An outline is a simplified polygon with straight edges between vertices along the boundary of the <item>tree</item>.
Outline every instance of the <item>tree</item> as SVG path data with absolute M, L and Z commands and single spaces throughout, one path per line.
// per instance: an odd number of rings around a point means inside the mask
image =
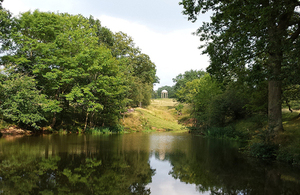
M 9 41 L 9 36 L 11 32 L 12 22 L 13 24 L 12 16 L 10 12 L 2 7 L 2 4 L 3 0 L 0 0 L 0 44 L 1 50 L 2 50 L 8 47 L 10 42 Z
M 10 70 L 10 74 L 22 73 L 33 77 L 37 82 L 37 89 L 48 98 L 51 100 L 60 102 L 60 109 L 55 112 L 51 111 L 53 114 L 51 126 L 65 124 L 71 127 L 77 121 L 84 124 L 85 129 L 89 120 L 91 125 L 95 121 L 100 125 L 114 125 L 118 122 L 117 118 L 120 117 L 120 113 L 126 105 L 126 84 L 119 66 L 119 61 L 112 56 L 112 51 L 106 46 L 110 43 L 102 43 L 99 29 L 101 30 L 99 21 L 95 21 L 91 18 L 86 18 L 80 15 L 58 14 L 35 11 L 23 13 L 20 17 L 15 19 L 15 26 L 10 36 L 14 47 L 10 47 L 6 54 L 2 59 L 6 67 Z M 97 120 L 93 118 L 98 117 Z
M 185 101 L 185 99 L 182 99 L 182 95 L 180 98 L 177 93 L 180 89 L 181 89 L 186 87 L 186 83 L 195 80 L 193 79 L 198 79 L 205 75 L 205 72 L 201 70 L 189 70 L 191 71 L 187 71 L 183 74 L 180 74 L 174 78 L 172 79 L 175 84 L 174 87 L 175 95 L 178 101 Z
M 138 47 L 135 47 L 135 44 L 132 39 L 133 38 L 122 32 L 119 32 L 114 35 L 114 43 L 112 47 L 112 54 L 117 58 L 120 63 L 119 65 L 124 73 L 124 77 L 125 77 L 127 81 L 127 85 L 130 86 L 128 92 L 128 97 L 131 101 L 131 105 L 130 103 L 129 106 L 142 106 L 140 105 L 146 106 L 150 104 L 151 97 L 153 84 L 159 81 L 156 75 L 156 67 L 154 63 L 153 63 L 148 55 L 142 53 Z
M 193 109 L 192 114 L 195 119 L 196 119 L 196 124 L 194 124 L 198 127 L 207 127 L 210 123 L 213 115 L 211 112 L 210 106 L 212 102 L 212 101 L 216 96 L 222 92 L 219 83 L 207 73 L 204 76 L 198 79 L 194 79 L 193 81 L 187 82 L 185 87 L 180 89 L 178 92 L 178 97 L 185 100 L 186 103 L 190 103 L 192 105 Z
M 185 87 L 185 83 L 186 83 L 195 79 L 200 78 L 203 76 L 204 76 L 205 72 L 202 70 L 189 70 L 191 71 L 187 71 L 183 74 L 180 74 L 176 76 L 176 77 L 172 79 L 175 84 L 174 87 L 175 91 L 179 90 L 180 88 Z
M 8 78 L 3 81 L 3 84 L 0 83 L 0 88 L 3 88 L 0 92 L 1 96 L 0 100 L 1 104 L 0 103 L 1 112 L 5 118 L 9 119 L 14 122 L 21 126 L 31 127 L 35 128 L 39 128 L 38 124 L 46 120 L 44 112 L 47 111 L 59 111 L 58 102 L 49 100 L 47 100 L 46 96 L 36 89 L 36 81 L 32 77 L 24 76 L 18 74 L 14 74 Z
M 294 67 L 298 57 L 289 54 L 290 51 L 295 51 L 299 49 L 300 18 L 299 13 L 300 2 L 297 0 L 273 1 L 265 0 L 243 1 L 229 1 L 219 0 L 215 1 L 207 0 L 183 0 L 180 3 L 184 9 L 183 13 L 188 16 L 189 21 L 196 21 L 198 14 L 212 11 L 211 22 L 204 22 L 202 26 L 197 30 L 197 34 L 201 37 L 200 39 L 208 43 L 202 47 L 206 47 L 204 52 L 209 54 L 211 61 L 208 71 L 221 79 L 230 74 L 232 79 L 238 79 L 246 75 L 244 70 L 252 70 L 247 72 L 248 74 L 255 73 L 262 77 L 264 72 L 268 81 L 268 124 L 270 133 L 274 135 L 283 130 L 281 108 L 281 92 L 284 79 L 287 75 Z M 258 70 L 254 70 L 255 65 L 261 61 L 261 65 Z
M 90 127 L 98 126 L 119 127 L 119 120 L 128 105 L 149 105 L 152 92 L 153 83 L 157 81 L 155 64 L 151 61 L 149 56 L 141 53 L 140 49 L 135 47 L 132 38 L 121 32 L 114 34 L 108 29 L 101 26 L 100 21 L 95 19 L 91 16 L 87 18 L 80 15 L 72 15 L 65 13 L 56 13 L 35 11 L 22 13 L 18 18 L 10 18 L 8 12 L 1 11 L 1 25 L 6 27 L 0 30 L 2 53 L 1 62 L 6 68 L 8 75 L 21 74 L 34 79 L 36 88 L 48 101 L 58 102 L 60 110 L 52 106 L 48 107 L 46 119 L 51 128 L 64 128 L 70 130 L 76 130 L 80 126 L 85 130 L 89 123 Z

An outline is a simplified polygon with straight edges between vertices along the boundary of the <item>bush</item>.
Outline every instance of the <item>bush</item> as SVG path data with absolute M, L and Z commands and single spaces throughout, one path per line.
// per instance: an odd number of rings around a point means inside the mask
M 242 132 L 238 131 L 232 126 L 229 126 L 225 127 L 213 127 L 209 128 L 206 132 L 206 135 L 209 137 L 221 138 L 225 138 L 237 140 L 243 139 L 245 136 Z
M 120 124 L 116 124 L 116 125 L 110 128 L 112 132 L 120 132 L 124 131 L 124 126 Z
M 290 163 L 294 165 L 298 164 L 299 166 L 300 162 L 300 144 L 294 143 L 293 144 L 287 147 L 282 147 L 279 149 L 277 159 L 281 161 L 284 161 Z
M 175 106 L 175 111 L 176 109 L 178 115 L 179 114 L 181 113 L 183 108 L 184 108 L 183 104 L 179 103 L 179 104 Z
M 92 134 L 107 134 L 111 133 L 115 132 L 113 133 L 118 133 L 124 131 L 124 126 L 123 126 L 119 124 L 116 125 L 111 127 L 103 127 L 87 128 L 85 132 L 85 133 Z
M 277 155 L 278 151 L 278 145 L 272 144 L 268 144 L 261 142 L 257 142 L 259 143 L 252 143 L 252 144 L 248 146 L 248 150 L 250 155 L 259 158 L 268 158 L 275 159 Z
M 106 134 L 111 133 L 110 129 L 107 127 L 97 127 L 93 128 L 87 128 L 85 132 L 86 133 L 95 135 L 100 134 Z

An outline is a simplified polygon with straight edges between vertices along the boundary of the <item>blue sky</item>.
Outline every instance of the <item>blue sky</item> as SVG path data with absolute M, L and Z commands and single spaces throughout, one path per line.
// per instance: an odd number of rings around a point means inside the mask
M 146 54 L 150 56 L 151 60 L 156 64 L 157 70 L 157 74 L 160 79 L 160 84 L 156 85 L 154 89 L 166 85 L 173 86 L 172 78 L 174 78 L 179 74 L 192 69 L 205 69 L 209 64 L 209 57 L 201 55 L 201 51 L 197 48 L 201 44 L 198 37 L 191 34 L 204 22 L 209 20 L 209 16 L 201 16 L 195 24 L 188 21 L 186 16 L 182 15 L 182 7 L 178 4 L 179 0 L 122 0 L 28 0 L 4 0 L 3 7 L 9 10 L 15 15 L 26 11 L 38 9 L 41 11 L 62 12 L 67 12 L 71 14 L 81 14 L 85 16 L 92 15 L 100 20 L 103 26 L 107 27 L 114 32 L 122 31 L 132 37 L 137 46 Z

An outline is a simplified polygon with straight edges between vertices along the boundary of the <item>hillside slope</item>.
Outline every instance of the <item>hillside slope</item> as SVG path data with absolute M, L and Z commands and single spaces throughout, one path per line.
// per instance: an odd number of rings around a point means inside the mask
M 151 101 L 151 105 L 146 108 L 135 108 L 133 112 L 126 114 L 123 119 L 123 123 L 125 127 L 125 130 L 130 132 L 135 131 L 187 131 L 186 127 L 178 123 L 177 117 L 177 113 L 175 109 L 177 102 L 172 99 L 155 99 Z

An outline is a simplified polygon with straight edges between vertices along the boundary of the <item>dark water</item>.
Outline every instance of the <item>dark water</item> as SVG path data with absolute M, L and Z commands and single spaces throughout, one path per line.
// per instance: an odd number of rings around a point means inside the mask
M 206 139 L 188 134 L 156 133 L 144 134 L 139 133 L 135 134 L 87 136 L 67 135 L 63 136 L 57 135 L 50 135 L 34 137 L 0 138 L 0 194 L 41 194 L 45 195 L 58 194 L 152 194 L 157 195 L 222 194 L 289 194 L 300 194 L 300 169 L 282 164 L 266 162 L 246 157 L 238 152 L 238 143 L 213 139 Z

